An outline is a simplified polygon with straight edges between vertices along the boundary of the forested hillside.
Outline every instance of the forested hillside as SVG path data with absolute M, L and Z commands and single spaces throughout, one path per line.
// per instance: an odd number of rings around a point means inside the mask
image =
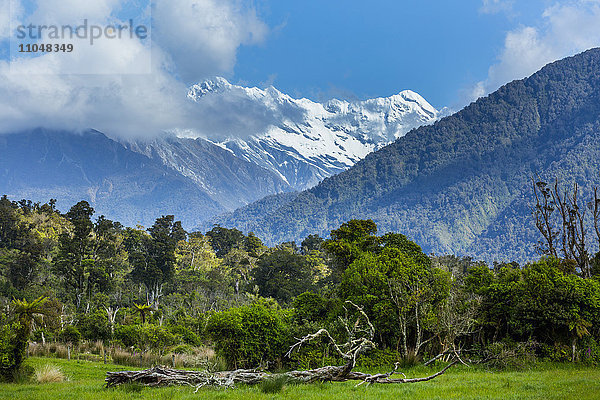
M 600 184 L 600 49 L 593 49 L 579 55 L 550 64 L 529 78 L 509 83 L 490 95 L 473 103 L 461 111 L 434 124 L 416 129 L 392 144 L 368 156 L 348 171 L 327 179 L 314 188 L 301 193 L 293 200 L 274 210 L 266 208 L 253 219 L 241 212 L 219 220 L 224 226 L 239 226 L 255 232 L 270 243 L 299 239 L 311 233 L 325 234 L 350 218 L 372 218 L 382 230 L 402 232 L 422 245 L 426 252 L 463 254 L 487 260 L 530 260 L 534 258 L 537 238 L 531 212 L 533 197 L 532 180 L 538 178 L 553 181 L 556 177 L 565 188 L 577 181 L 584 189 Z

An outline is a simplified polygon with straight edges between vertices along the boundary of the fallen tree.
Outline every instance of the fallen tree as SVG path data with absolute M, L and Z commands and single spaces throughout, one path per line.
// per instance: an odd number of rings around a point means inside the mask
M 212 373 L 204 371 L 188 371 L 172 369 L 164 367 L 154 367 L 150 369 L 139 371 L 130 371 L 108 372 L 105 380 L 107 388 L 129 383 L 136 383 L 152 387 L 176 385 L 189 385 L 198 389 L 204 386 L 227 387 L 232 387 L 238 384 L 255 385 L 268 380 L 284 378 L 299 383 L 360 381 L 359 385 L 366 383 L 395 384 L 414 383 L 428 381 L 441 375 L 461 360 L 458 355 L 454 353 L 454 360 L 441 370 L 429 376 L 418 378 L 408 378 L 398 370 L 398 362 L 390 373 L 378 374 L 370 374 L 353 371 L 358 356 L 364 352 L 374 347 L 372 340 L 375 331 L 363 309 L 350 302 L 346 302 L 357 308 L 358 318 L 352 326 L 343 320 L 349 341 L 339 346 L 326 329 L 321 329 L 317 332 L 300 339 L 291 347 L 286 356 L 290 355 L 304 345 L 320 337 L 328 339 L 332 344 L 335 351 L 347 362 L 342 366 L 327 366 L 315 369 L 302 371 L 296 370 L 283 373 L 273 374 L 259 370 L 248 370 L 242 369 Z M 394 374 L 402 374 L 403 378 L 393 378 Z

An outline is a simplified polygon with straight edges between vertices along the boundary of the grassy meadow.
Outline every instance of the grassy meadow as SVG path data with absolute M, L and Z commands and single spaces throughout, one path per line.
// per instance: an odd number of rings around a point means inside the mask
M 260 387 L 241 387 L 226 390 L 222 389 L 201 388 L 196 394 L 193 387 L 148 388 L 132 385 L 110 389 L 103 387 L 106 372 L 134 368 L 84 361 L 70 361 L 52 358 L 29 358 L 26 363 L 39 370 L 48 364 L 60 368 L 68 379 L 62 383 L 36 383 L 30 382 L 15 384 L 0 384 L 0 400 L 27 399 L 31 400 L 140 399 L 242 399 L 246 400 L 282 398 L 305 399 L 330 399 L 334 398 L 355 399 L 495 399 L 563 399 L 592 400 L 600 399 L 600 369 L 578 365 L 558 364 L 539 364 L 531 370 L 509 372 L 494 372 L 461 366 L 451 369 L 444 375 L 429 382 L 399 385 L 363 385 L 356 387 L 356 382 L 303 385 L 287 385 L 278 393 L 263 393 Z M 404 371 L 409 377 L 424 376 L 435 370 L 420 366 Z

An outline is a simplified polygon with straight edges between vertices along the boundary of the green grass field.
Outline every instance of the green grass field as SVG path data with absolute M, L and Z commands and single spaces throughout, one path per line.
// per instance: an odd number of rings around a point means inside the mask
M 70 380 L 62 383 L 34 384 L 0 384 L 0 400 L 32 399 L 46 400 L 125 399 L 241 399 L 245 400 L 285 398 L 302 399 L 483 399 L 559 399 L 600 400 L 600 369 L 580 366 L 542 364 L 531 370 L 515 372 L 490 372 L 461 366 L 450 370 L 444 375 L 429 382 L 399 385 L 376 385 L 355 387 L 356 382 L 285 386 L 279 394 L 265 394 L 257 387 L 243 387 L 227 390 L 202 388 L 196 394 L 192 387 L 144 388 L 133 386 L 106 390 L 103 385 L 106 372 L 132 368 L 84 361 L 68 361 L 61 359 L 30 358 L 27 363 L 34 367 L 50 364 L 60 367 Z M 418 367 L 404 372 L 411 377 L 429 375 L 434 369 Z

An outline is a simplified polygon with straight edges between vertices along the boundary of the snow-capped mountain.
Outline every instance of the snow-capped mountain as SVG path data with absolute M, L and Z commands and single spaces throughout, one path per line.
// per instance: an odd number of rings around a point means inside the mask
M 294 99 L 271 86 L 265 89 L 245 87 L 231 84 L 223 78 L 215 78 L 192 86 L 187 95 L 201 107 L 208 105 L 214 109 L 216 104 L 231 109 L 220 112 L 242 113 L 251 109 L 253 114 L 242 115 L 249 123 L 249 132 L 232 132 L 226 137 L 204 132 L 208 139 L 229 150 L 238 157 L 275 172 L 294 189 L 301 190 L 314 186 L 323 179 L 349 168 L 369 153 L 390 143 L 414 128 L 431 123 L 440 117 L 440 113 L 417 93 L 407 90 L 391 97 L 352 102 L 334 99 L 322 104 L 306 99 Z M 254 124 L 253 115 L 262 122 Z
M 314 186 L 325 178 L 347 169 L 371 152 L 403 135 L 412 128 L 433 122 L 440 114 L 417 93 L 406 91 L 391 97 L 355 102 L 332 100 L 323 104 L 306 99 L 295 99 L 271 87 L 263 89 L 233 85 L 220 77 L 191 87 L 188 94 L 198 126 L 143 139 L 113 137 L 94 130 L 82 132 L 42 129 L 1 135 L 0 140 L 0 160 L 0 194 L 5 193 L 14 199 L 25 198 L 41 202 L 55 197 L 62 210 L 85 198 L 99 213 L 133 226 L 137 224 L 150 226 L 158 215 L 176 214 L 189 227 L 197 226 L 220 214 L 237 209 L 270 195 L 285 193 Z

